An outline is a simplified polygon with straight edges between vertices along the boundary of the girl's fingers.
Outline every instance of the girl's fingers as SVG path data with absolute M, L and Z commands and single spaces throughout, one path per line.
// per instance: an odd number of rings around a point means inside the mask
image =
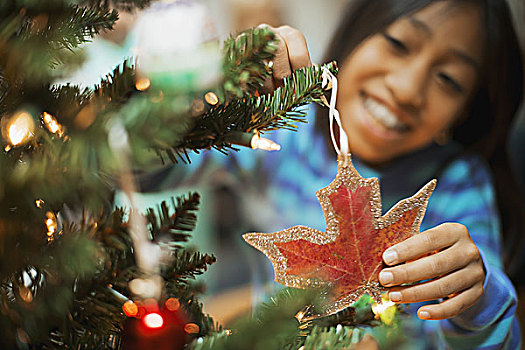
M 419 318 L 429 320 L 438 320 L 450 318 L 458 315 L 474 304 L 481 296 L 483 292 L 482 283 L 478 283 L 470 288 L 462 292 L 439 304 L 422 306 L 418 311 Z
M 311 65 L 311 62 L 305 36 L 298 30 L 288 26 L 283 26 L 276 28 L 263 24 L 258 27 L 264 27 L 268 28 L 274 32 L 278 41 L 278 46 L 272 64 L 272 79 L 268 79 L 264 84 L 264 91 L 272 91 L 277 87 L 283 85 L 284 78 L 289 75 L 295 70 L 301 68 Z
M 419 302 L 433 300 L 447 297 L 451 295 L 468 289 L 475 285 L 483 282 L 484 272 L 482 267 L 477 264 L 471 264 L 464 269 L 459 270 L 435 280 L 411 286 L 403 287 L 394 287 L 389 292 L 389 297 L 391 301 L 404 303 L 411 302 Z
M 288 48 L 284 37 L 281 36 L 278 31 L 273 28 L 272 29 L 275 33 L 278 40 L 279 40 L 278 45 L 275 56 L 273 60 L 273 78 L 278 85 L 282 85 L 282 82 L 285 77 L 291 74 L 292 70 L 290 65 Z
M 419 302 L 448 297 L 451 298 L 437 305 L 427 305 L 418 310 L 419 317 L 423 319 L 441 320 L 458 315 L 477 301 L 483 293 L 483 284 L 485 273 L 479 251 L 470 236 L 465 226 L 453 223 L 445 223 L 410 238 L 386 250 L 382 257 L 388 265 L 401 264 L 396 266 L 384 269 L 380 272 L 379 279 L 384 286 L 397 286 L 424 280 L 430 281 L 408 286 L 391 288 L 389 296 L 394 302 Z
M 288 57 L 292 72 L 293 71 L 305 67 L 312 66 L 306 40 L 303 34 L 298 30 L 289 26 L 282 26 L 275 29 L 280 37 L 284 38 L 287 47 L 288 53 Z
M 410 262 L 393 267 L 383 269 L 379 275 L 379 280 L 383 286 L 392 286 L 415 282 L 430 279 L 447 274 L 451 272 L 462 268 L 474 262 L 478 262 L 481 267 L 479 252 L 474 244 L 463 245 L 457 244 L 442 251 Z
M 458 223 L 445 223 L 411 237 L 400 243 L 399 243 L 388 249 L 383 254 L 383 258 L 386 264 L 393 265 L 407 261 L 416 259 L 434 251 L 449 247 L 459 240 L 463 236 L 469 237 L 466 227 Z

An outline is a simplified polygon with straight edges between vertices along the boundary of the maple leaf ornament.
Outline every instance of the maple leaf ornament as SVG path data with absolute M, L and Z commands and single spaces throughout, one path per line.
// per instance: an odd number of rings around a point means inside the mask
M 330 185 L 316 192 L 317 197 L 321 204 L 327 225 L 326 233 L 304 226 L 296 226 L 274 233 L 248 233 L 242 236 L 247 242 L 264 253 L 272 262 L 275 272 L 276 281 L 289 287 L 304 288 L 329 286 L 331 292 L 322 316 L 336 313 L 350 306 L 367 292 L 376 302 L 381 303 L 381 295 L 386 289 L 379 284 L 378 275 L 383 266 L 382 253 L 388 248 L 418 233 L 426 208 L 428 199 L 436 185 L 436 180 L 430 181 L 412 197 L 401 200 L 383 216 L 378 178 L 366 179 L 360 176 L 348 156 L 338 156 L 338 170 L 335 178 Z

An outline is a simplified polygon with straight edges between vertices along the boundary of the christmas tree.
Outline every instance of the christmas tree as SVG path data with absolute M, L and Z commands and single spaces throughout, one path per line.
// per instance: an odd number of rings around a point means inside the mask
M 190 344 L 197 349 L 213 348 L 242 349 L 256 343 L 262 348 L 338 348 L 357 342 L 362 335 L 357 329 L 343 326 L 370 321 L 369 307 L 350 309 L 335 316 L 315 321 L 302 321 L 297 312 L 314 303 L 320 293 L 286 289 L 231 331 L 224 330 L 202 311 L 197 288 L 190 282 L 216 260 L 214 256 L 184 248 L 197 219 L 199 194 L 192 193 L 150 209 L 143 215 L 132 208 L 113 208 L 111 198 L 117 187 L 128 194 L 135 190 L 133 170 L 146 169 L 154 161 L 186 162 L 203 150 L 213 149 L 227 154 L 239 146 L 273 148 L 277 146 L 259 135 L 271 130 L 292 129 L 296 123 L 305 121 L 305 112 L 296 108 L 314 102 L 322 103 L 323 93 L 321 67 L 304 68 L 285 79 L 285 84 L 269 95 L 260 95 L 258 91 L 269 74 L 267 64 L 276 49 L 275 36 L 267 29 L 253 29 L 227 39 L 220 52 L 220 76 L 211 86 L 195 84 L 191 71 L 158 72 L 147 67 L 139 70 L 132 60 L 125 61 L 93 88 L 53 84 L 79 65 L 82 59 L 76 48 L 103 31 L 110 30 L 118 18 L 118 11 L 110 8 L 107 0 L 10 0 L 0 3 L 0 41 L 3 54 L 0 58 L 0 112 L 3 149 L 0 159 L 0 343 L 4 349 L 56 349 L 181 348 Z M 150 0 L 118 0 L 111 3 L 122 10 L 147 7 Z M 324 66 L 336 73 L 334 63 Z

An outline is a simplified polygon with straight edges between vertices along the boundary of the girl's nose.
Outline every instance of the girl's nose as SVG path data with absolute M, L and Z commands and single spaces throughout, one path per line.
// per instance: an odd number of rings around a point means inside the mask
M 403 106 L 414 108 L 418 108 L 422 107 L 424 103 L 429 74 L 428 73 L 428 69 L 424 62 L 414 60 L 411 62 L 405 62 L 394 67 L 392 67 L 385 77 L 385 84 L 392 94 L 396 102 Z

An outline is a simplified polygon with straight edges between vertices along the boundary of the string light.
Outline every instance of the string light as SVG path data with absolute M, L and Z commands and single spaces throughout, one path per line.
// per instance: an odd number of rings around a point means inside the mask
M 300 310 L 295 316 L 295 317 L 299 322 L 303 322 L 302 321 L 306 314 L 306 311 L 304 310 Z
M 144 77 L 142 78 L 138 78 L 135 85 L 136 89 L 140 91 L 145 91 L 151 86 L 151 82 L 148 78 Z
M 273 141 L 265 138 L 260 137 L 258 133 L 253 133 L 237 131 L 233 131 L 235 132 L 230 132 L 226 138 L 228 142 L 245 147 L 249 147 L 253 149 L 259 149 L 267 151 L 277 151 L 281 149 L 281 146 Z
M 42 208 L 42 205 L 45 203 L 44 200 L 40 199 L 38 199 L 35 201 L 35 205 L 39 208 Z
M 197 324 L 193 323 L 189 323 L 184 326 L 184 331 L 189 334 L 195 334 L 199 333 L 200 329 L 200 328 Z
M 160 314 L 156 313 L 149 313 L 143 317 L 143 322 L 146 327 L 153 329 L 157 329 L 163 326 L 164 322 L 164 320 Z
M 2 125 L 2 133 L 5 139 L 13 146 L 18 146 L 24 144 L 31 139 L 34 134 L 34 130 L 35 126 L 33 118 L 29 112 L 23 110 L 16 112 L 11 118 L 3 119 L 6 120 L 6 124 Z
M 210 91 L 205 94 L 204 98 L 207 103 L 213 106 L 217 104 L 218 104 L 219 100 L 218 96 L 213 92 Z
M 64 133 L 64 127 L 58 123 L 55 117 L 50 114 L 46 112 L 43 112 L 42 117 L 44 124 L 48 130 L 52 133 L 56 134 L 60 137 L 62 137 Z
M 170 311 L 175 311 L 179 310 L 180 306 L 180 303 L 178 299 L 174 298 L 169 298 L 165 303 L 166 308 Z
M 129 317 L 133 317 L 138 315 L 138 307 L 133 301 L 129 300 L 122 305 L 122 309 L 125 314 Z
M 281 146 L 273 141 L 268 139 L 262 138 L 257 134 L 255 134 L 252 139 L 251 142 L 251 147 L 254 149 L 260 149 L 268 151 L 279 151 L 281 148 Z
M 57 222 L 55 214 L 52 212 L 48 211 L 46 214 L 47 219 L 46 219 L 45 223 L 47 227 L 47 237 L 48 241 L 52 241 L 54 238 L 53 236 L 57 229 Z

